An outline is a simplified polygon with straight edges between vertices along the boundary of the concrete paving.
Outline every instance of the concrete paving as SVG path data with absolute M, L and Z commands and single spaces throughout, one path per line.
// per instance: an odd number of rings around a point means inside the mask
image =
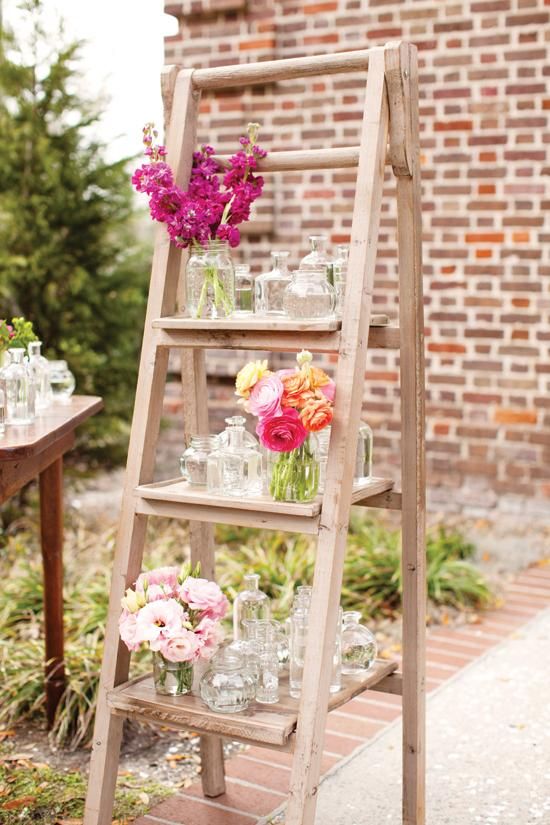
M 427 825 L 550 825 L 550 611 L 545 611 L 440 688 L 428 701 L 428 728 Z M 401 784 L 400 769 L 401 725 L 399 721 L 388 728 L 375 740 L 338 767 L 326 777 L 320 788 L 316 824 L 321 825 L 401 825 Z

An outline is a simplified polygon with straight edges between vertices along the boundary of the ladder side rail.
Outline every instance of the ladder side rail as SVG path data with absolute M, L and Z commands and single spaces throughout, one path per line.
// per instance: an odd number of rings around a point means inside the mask
M 128 678 L 130 654 L 119 638 L 118 625 L 120 602 L 126 588 L 136 579 L 141 567 L 147 518 L 135 513 L 136 501 L 132 492 L 137 485 L 152 480 L 168 362 L 168 349 L 158 349 L 156 343 L 157 331 L 152 328 L 152 321 L 160 315 L 174 313 L 180 268 L 180 251 L 171 245 L 163 226 L 156 230 L 150 286 L 128 455 L 128 459 L 114 561 L 104 653 L 97 703 L 90 774 L 84 821 L 84 825 L 111 825 L 123 720 L 111 714 L 107 704 L 107 692 Z M 192 85 L 192 71 L 171 71 L 175 80 L 174 109 L 167 140 L 168 161 L 174 170 L 177 182 L 184 185 L 189 178 L 195 141 L 198 96 Z
M 371 51 L 361 141 L 361 151 L 353 216 L 349 269 L 336 380 L 337 389 L 317 552 L 296 744 L 286 821 L 286 825 L 313 825 L 328 704 L 328 700 L 352 491 L 353 470 L 356 450 L 356 433 L 360 417 L 376 257 L 388 129 L 388 109 L 385 85 L 383 48 Z

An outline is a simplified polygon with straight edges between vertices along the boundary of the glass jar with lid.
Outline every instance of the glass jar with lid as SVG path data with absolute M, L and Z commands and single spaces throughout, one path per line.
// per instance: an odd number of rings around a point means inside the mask
M 315 320 L 334 317 L 335 301 L 336 301 L 334 288 L 327 282 L 326 271 L 321 269 L 301 269 L 292 272 L 291 280 L 284 293 L 283 304 L 286 314 L 296 320 Z
M 361 615 L 359 611 L 349 611 L 343 613 L 343 618 L 341 638 L 342 654 L 342 673 L 349 675 L 360 674 L 368 671 L 375 661 L 377 654 L 377 645 L 375 637 L 371 631 L 361 623 Z
M 50 384 L 52 395 L 52 401 L 68 403 L 75 389 L 75 379 L 65 360 L 54 360 L 48 362 Z
M 237 650 L 224 647 L 213 656 L 209 668 L 202 677 L 200 683 L 200 693 L 201 697 L 211 710 L 220 713 L 235 713 L 245 710 L 254 697 L 255 691 L 255 685 L 253 677 L 246 668 L 243 658 Z
M 186 303 L 188 314 L 194 318 L 218 319 L 231 316 L 235 307 L 235 274 L 228 243 L 217 240 L 209 240 L 205 247 L 196 244 L 192 248 L 186 266 Z
M 324 272 L 328 282 L 333 285 L 334 281 L 333 276 L 333 265 L 332 258 L 327 250 L 328 237 L 324 235 L 309 235 L 310 251 L 300 262 L 300 269 L 320 270 Z
M 219 439 L 217 435 L 193 435 L 190 440 L 190 444 L 180 457 L 180 466 L 181 474 L 189 484 L 196 486 L 206 486 L 207 480 L 207 463 L 208 455 L 219 447 Z
M 290 281 L 290 275 L 288 269 L 289 251 L 271 251 L 272 266 L 271 270 L 258 276 L 255 282 L 255 310 L 257 315 L 265 315 L 282 316 L 286 315 L 283 303 L 284 292 Z

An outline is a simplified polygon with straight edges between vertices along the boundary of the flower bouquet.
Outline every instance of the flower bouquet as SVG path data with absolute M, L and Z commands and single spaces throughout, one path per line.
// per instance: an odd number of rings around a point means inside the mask
M 252 361 L 242 368 L 236 378 L 236 393 L 243 401 L 246 410 L 258 417 L 257 432 L 261 443 L 268 451 L 267 463 L 270 495 L 277 501 L 310 501 L 317 495 L 319 484 L 319 461 L 317 440 L 315 434 L 331 424 L 333 416 L 333 405 L 335 394 L 335 384 L 322 369 L 312 366 L 312 355 L 306 350 L 297 355 L 297 368 L 269 372 L 267 361 Z
M 193 680 L 193 664 L 200 659 L 210 659 L 224 636 L 219 621 L 227 614 L 228 600 L 216 583 L 199 577 L 198 565 L 192 572 L 188 565 L 181 571 L 176 567 L 162 567 L 140 574 L 133 589 L 128 588 L 122 602 L 122 611 L 119 621 L 120 636 L 130 651 L 136 651 L 145 643 L 153 653 L 154 679 L 157 692 L 172 695 L 179 695 L 190 692 Z
M 211 146 L 203 145 L 194 155 L 188 190 L 184 191 L 175 182 L 171 168 L 164 160 L 166 153 L 165 147 L 154 143 L 157 134 L 152 123 L 143 128 L 143 140 L 149 161 L 134 172 L 132 182 L 137 191 L 148 194 L 151 219 L 165 224 L 171 241 L 178 247 L 191 249 L 187 272 L 187 307 L 193 317 L 222 317 L 231 315 L 234 308 L 234 272 L 227 248 L 238 246 L 240 239 L 239 224 L 249 220 L 251 204 L 262 194 L 264 179 L 254 174 L 259 160 L 267 154 L 256 142 L 259 128 L 257 123 L 249 123 L 246 137 L 240 137 L 241 149 L 229 158 L 225 172 L 220 180 L 221 169 Z

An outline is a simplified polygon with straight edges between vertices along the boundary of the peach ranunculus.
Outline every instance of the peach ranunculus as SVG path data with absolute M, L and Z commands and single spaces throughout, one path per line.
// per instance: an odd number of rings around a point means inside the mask
M 318 390 L 332 403 L 334 402 L 336 385 L 332 379 L 328 376 L 324 370 L 316 367 L 310 367 L 310 379 L 311 385 L 314 390 Z M 319 392 L 317 392 L 317 397 L 319 397 Z
M 332 407 L 326 398 L 314 398 L 307 401 L 300 413 L 300 418 L 306 430 L 310 432 L 316 432 L 321 430 L 331 424 L 333 416 L 333 411 Z
M 239 372 L 236 377 L 235 386 L 237 395 L 245 399 L 249 398 L 251 390 L 259 380 L 270 373 L 267 360 L 252 361 L 245 365 Z
M 306 401 L 313 396 L 308 376 L 306 370 L 296 370 L 281 370 L 276 373 L 283 385 L 283 393 L 281 403 L 283 407 L 287 407 L 298 408 L 304 405 Z

